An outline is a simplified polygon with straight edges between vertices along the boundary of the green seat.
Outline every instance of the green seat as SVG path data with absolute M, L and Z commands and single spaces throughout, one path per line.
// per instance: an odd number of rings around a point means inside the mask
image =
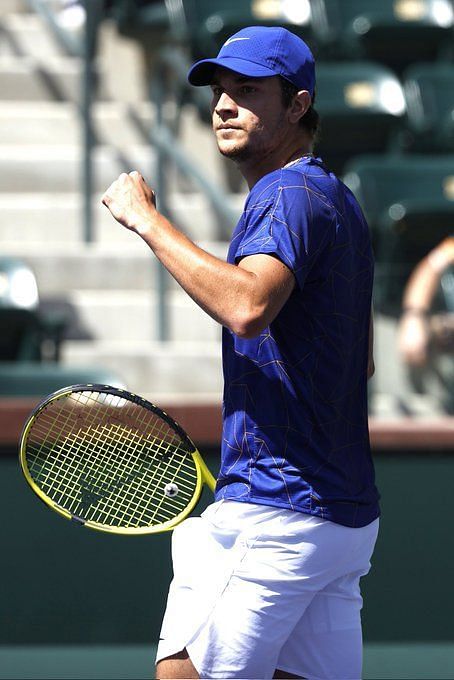
M 126 387 L 117 374 L 98 365 L 75 367 L 63 366 L 56 361 L 44 361 L 43 343 L 51 341 L 55 348 L 54 359 L 58 359 L 58 350 L 68 318 L 67 312 L 58 309 L 43 311 L 39 305 L 38 292 L 35 278 L 30 268 L 20 258 L 0 257 L 0 396 L 25 396 L 42 397 L 67 385 L 79 383 L 102 383 L 122 387 Z
M 41 360 L 42 327 L 38 311 L 38 290 L 35 277 L 29 266 L 19 258 L 0 256 L 0 361 Z
M 379 61 L 386 64 L 399 73 L 413 61 L 430 61 L 442 55 L 452 55 L 453 26 L 454 22 L 452 0 L 440 0 L 436 2 L 432 0 L 312 0 L 312 14 L 314 35 L 324 54 L 345 58 L 365 58 Z
M 52 362 L 6 362 L 0 361 L 0 396 L 17 397 L 43 397 L 57 390 L 73 384 L 97 383 L 110 385 L 125 389 L 124 381 L 114 372 L 99 366 L 65 366 Z
M 25 309 L 36 309 L 38 306 L 38 289 L 36 279 L 31 269 L 25 261 L 20 258 L 8 256 L 0 256 L 0 308 L 11 307 Z
M 406 70 L 403 77 L 404 89 L 407 106 L 407 125 L 409 134 L 407 138 L 407 144 L 410 150 L 426 152 L 450 153 L 454 152 L 454 64 L 447 62 L 438 63 L 414 64 Z
M 42 357 L 41 350 L 42 338 L 43 340 L 42 327 L 38 314 L 33 310 L 10 307 L 0 307 L 0 361 L 24 361 L 31 360 L 40 361 Z
M 252 25 L 278 25 L 283 26 L 302 37 L 315 49 L 313 42 L 311 16 L 311 3 L 307 0 L 300 0 L 294 3 L 285 3 L 280 0 L 218 0 L 214 2 L 210 0 L 183 0 L 184 11 L 187 24 L 187 35 L 193 60 L 215 56 L 227 38 L 242 28 Z
M 378 310 L 396 317 L 400 315 L 403 289 L 413 268 L 434 246 L 451 233 L 454 222 L 454 156 L 428 155 L 415 154 L 403 156 L 368 156 L 352 159 L 347 165 L 343 179 L 356 195 L 363 208 L 371 228 L 376 260 L 375 304 Z
M 154 1 L 146 0 L 111 0 L 108 11 L 109 17 L 114 20 L 120 33 L 124 35 L 136 37 L 138 32 L 146 32 L 152 30 L 159 32 L 166 32 L 170 30 L 171 22 L 168 7 L 168 3 L 161 0 Z
M 339 173 L 348 159 L 352 156 L 367 153 L 380 153 L 386 151 L 393 141 L 401 125 L 405 108 L 403 91 L 399 81 L 391 71 L 382 65 L 370 62 L 344 62 L 334 63 L 320 62 L 317 67 L 317 85 L 315 106 L 321 116 L 321 135 L 315 151 L 333 171 Z
M 172 2 L 141 0 L 112 0 L 109 13 L 116 22 L 121 33 L 137 37 L 138 33 L 144 33 L 148 31 L 163 32 L 181 39 L 190 49 L 193 60 L 214 55 L 229 35 L 248 25 L 282 25 L 307 38 L 311 35 L 311 6 L 309 0 L 300 0 L 294 3 L 286 3 L 281 0 L 219 0 L 179 0 Z
M 44 357 L 44 353 L 58 359 L 62 338 L 69 321 L 69 315 L 62 311 L 52 309 L 52 305 L 40 304 L 37 284 L 34 274 L 29 266 L 21 258 L 0 256 L 0 361 L 41 361 Z

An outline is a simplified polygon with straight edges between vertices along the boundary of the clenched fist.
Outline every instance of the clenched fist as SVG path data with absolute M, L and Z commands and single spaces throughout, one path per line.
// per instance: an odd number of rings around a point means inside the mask
M 125 227 L 141 235 L 149 231 L 153 223 L 153 218 L 157 215 L 154 191 L 149 187 L 139 172 L 134 171 L 128 174 L 124 173 L 114 182 L 109 186 L 102 199 L 102 203 L 108 208 L 115 219 Z

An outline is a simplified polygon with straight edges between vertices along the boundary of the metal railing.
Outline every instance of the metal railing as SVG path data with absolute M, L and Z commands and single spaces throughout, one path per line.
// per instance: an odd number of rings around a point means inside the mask
M 174 91 L 176 83 L 180 91 L 189 86 L 186 80 L 188 65 L 181 49 L 174 49 L 184 41 L 184 10 L 181 0 L 164 0 L 169 22 L 169 35 L 173 48 L 165 47 L 158 53 L 158 65 L 149 92 L 156 111 L 155 123 L 148 127 L 132 104 L 128 105 L 128 117 L 145 143 L 149 144 L 156 150 L 156 167 L 152 174 L 161 212 L 172 219 L 172 215 L 166 178 L 171 165 L 192 182 L 210 202 L 217 222 L 219 239 L 227 239 L 237 219 L 236 212 L 218 186 L 212 183 L 185 151 L 173 130 L 174 126 L 167 124 L 164 115 L 164 104 L 168 94 L 167 85 L 171 74 Z M 96 57 L 99 29 L 104 16 L 104 0 L 80 0 L 84 6 L 86 15 L 85 28 L 81 39 L 64 28 L 57 21 L 54 10 L 47 0 L 27 0 L 29 7 L 44 19 L 61 48 L 70 56 L 77 57 L 83 61 L 83 77 L 81 81 L 80 101 L 76 103 L 83 132 L 83 148 L 80 179 L 80 187 L 83 198 L 83 241 L 90 242 L 96 241 L 96 226 L 93 212 L 92 191 L 94 180 L 93 150 L 96 143 L 102 142 L 94 132 L 92 107 L 96 89 Z M 158 303 L 156 323 L 158 340 L 166 340 L 169 336 L 166 299 L 168 284 L 167 273 L 158 262 L 156 285 Z M 194 101 L 208 110 L 209 102 L 206 93 L 198 88 L 192 95 Z M 124 167 L 132 167 L 123 151 L 117 150 L 117 154 Z

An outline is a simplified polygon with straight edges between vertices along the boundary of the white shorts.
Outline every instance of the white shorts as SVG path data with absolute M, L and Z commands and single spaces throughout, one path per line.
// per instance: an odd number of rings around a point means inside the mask
M 275 668 L 308 679 L 352 680 L 360 678 L 362 668 L 361 599 L 359 578 L 368 573 L 378 530 L 378 520 L 363 528 L 350 528 L 298 512 L 236 501 L 220 501 L 208 507 L 201 517 L 188 519 L 174 531 L 172 546 L 174 578 L 171 584 L 157 654 L 157 662 L 186 648 L 200 678 L 272 678 Z

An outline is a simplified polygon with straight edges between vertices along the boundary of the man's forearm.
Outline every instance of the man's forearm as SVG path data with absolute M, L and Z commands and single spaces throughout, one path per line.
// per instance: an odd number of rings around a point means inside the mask
M 426 313 L 430 308 L 442 275 L 446 268 L 454 262 L 454 237 L 448 237 L 428 254 L 416 267 L 410 277 L 404 293 L 403 304 L 404 309 L 413 312 L 418 311 Z
M 429 310 L 439 282 L 439 276 L 438 272 L 434 271 L 430 265 L 428 258 L 420 262 L 411 275 L 404 294 L 403 303 L 403 307 L 404 311 L 417 311 L 426 312 Z
M 244 258 L 239 266 L 227 263 L 204 251 L 178 230 L 162 215 L 156 210 L 154 192 L 137 171 L 128 175 L 124 173 L 112 184 L 104 195 L 102 201 L 120 224 L 140 235 L 164 266 L 187 293 L 204 311 L 221 324 L 229 328 L 236 334 L 244 338 L 254 337 L 273 320 L 294 289 L 294 275 L 282 262 L 266 255 L 256 255 Z
M 186 292 L 203 310 L 219 323 L 230 328 L 234 331 L 240 329 L 242 316 L 252 313 L 250 308 L 254 305 L 256 276 L 251 272 L 223 261 L 199 247 L 170 223 L 164 216 L 157 213 L 150 220 L 149 228 L 141 230 L 140 235 L 163 265 Z

